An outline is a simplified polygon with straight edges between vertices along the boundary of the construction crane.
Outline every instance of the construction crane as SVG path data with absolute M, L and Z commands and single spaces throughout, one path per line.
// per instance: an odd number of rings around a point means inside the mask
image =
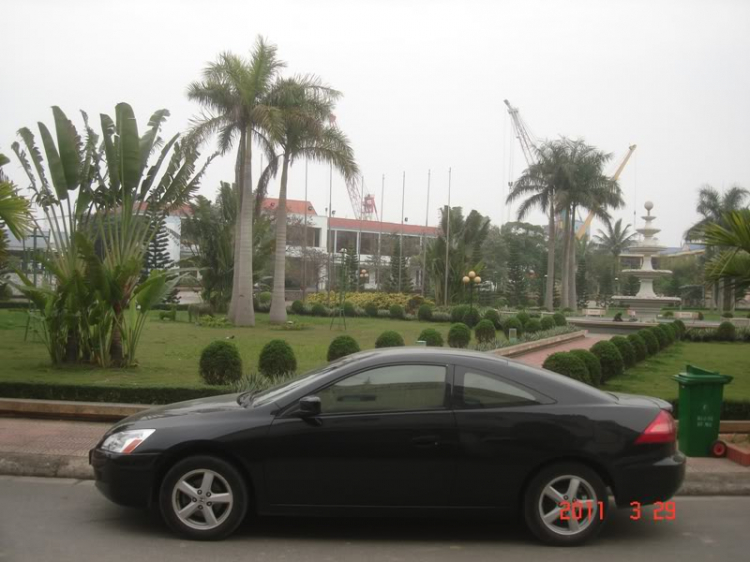
M 529 132 L 527 127 L 520 115 L 518 108 L 512 106 L 506 98 L 504 102 L 508 109 L 508 112 L 511 118 L 515 135 L 519 142 L 525 159 L 529 167 L 536 162 L 536 158 L 537 142 Z
M 375 196 L 365 192 L 364 178 L 360 178 L 360 182 L 361 186 L 354 182 L 347 182 L 346 185 L 351 205 L 357 220 L 378 220 L 378 213 L 375 202 Z
M 619 165 L 611 179 L 613 181 L 617 181 L 637 146 L 634 144 L 629 146 L 628 151 Z M 582 239 L 592 222 L 594 217 L 594 213 L 592 210 L 583 223 L 576 232 L 576 237 L 578 240 Z

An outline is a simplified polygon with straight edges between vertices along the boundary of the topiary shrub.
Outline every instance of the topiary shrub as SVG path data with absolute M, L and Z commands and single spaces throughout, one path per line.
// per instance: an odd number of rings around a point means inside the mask
M 628 341 L 630 342 L 633 347 L 635 352 L 636 362 L 644 361 L 648 354 L 646 343 L 643 338 L 639 333 L 632 333 L 627 336 Z
M 668 337 L 669 343 L 671 344 L 678 340 L 677 333 L 675 327 L 670 323 L 668 324 L 664 324 L 660 325 L 665 331 Z
M 455 323 L 459 323 L 463 322 L 464 317 L 466 313 L 467 313 L 469 309 L 468 305 L 458 305 L 451 308 L 451 322 Z
M 636 352 L 630 341 L 624 336 L 613 336 L 610 340 L 619 350 L 624 362 L 624 367 L 628 368 L 636 364 Z
M 599 341 L 591 347 L 590 351 L 599 358 L 602 370 L 602 380 L 605 382 L 616 376 L 622 375 L 623 369 L 623 358 L 615 344 L 609 341 Z
M 717 339 L 720 341 L 734 341 L 736 338 L 736 328 L 731 322 L 725 321 L 720 324 L 717 330 Z
M 285 340 L 275 339 L 268 342 L 262 349 L 259 357 L 258 364 L 259 372 L 269 378 L 273 378 L 294 373 L 297 368 L 297 361 L 293 350 Z
M 701 321 L 704 320 L 704 316 L 702 312 L 698 311 L 697 315 L 697 319 Z
M 666 311 L 665 311 L 663 315 L 664 318 L 673 318 L 674 316 L 674 315 L 673 311 L 668 311 L 670 310 Z
M 450 347 L 457 348 L 466 348 L 471 340 L 471 330 L 466 324 L 460 323 L 456 323 L 451 326 L 448 335 L 448 342 Z
M 485 311 L 484 315 L 484 319 L 492 322 L 494 327 L 497 329 L 501 328 L 500 316 L 497 310 L 490 308 Z
M 641 336 L 645 343 L 648 355 L 655 355 L 660 351 L 660 347 L 658 339 L 650 329 L 645 328 L 638 331 L 637 334 Z
M 206 384 L 215 386 L 230 384 L 239 380 L 242 378 L 242 361 L 238 349 L 234 343 L 220 340 L 221 341 L 215 341 L 206 346 L 201 353 L 199 364 L 199 373 L 202 379 Z
M 546 315 L 541 318 L 540 322 L 542 330 L 547 330 L 554 329 L 557 325 L 553 317 L 549 315 Z
M 677 337 L 681 340 L 685 335 L 686 331 L 686 327 L 683 321 L 679 319 L 677 319 L 671 324 L 674 326 L 677 333 Z
M 526 333 L 535 333 L 541 331 L 542 329 L 541 321 L 536 318 L 531 318 L 524 326 Z
M 399 347 L 405 345 L 403 338 L 398 332 L 394 331 L 384 331 L 377 339 L 375 345 L 376 348 Z
M 431 306 L 426 304 L 423 304 L 419 307 L 417 316 L 420 321 L 432 321 L 432 316 L 433 310 Z
M 667 333 L 659 326 L 654 326 L 646 329 L 651 330 L 656 337 L 659 343 L 660 350 L 664 350 L 669 344 L 669 339 Z
M 451 322 L 451 314 L 447 312 L 441 311 L 434 311 L 432 314 L 432 322 Z
M 390 306 L 389 311 L 389 316 L 393 319 L 403 319 L 405 315 L 404 309 L 401 305 L 395 304 Z
M 722 318 L 726 318 L 728 319 L 733 318 L 733 313 L 729 312 L 724 312 L 721 316 Z
M 543 368 L 585 383 L 589 383 L 589 374 L 586 365 L 582 359 L 568 352 L 556 352 L 547 357 L 543 364 Z
M 521 311 L 516 314 L 516 316 L 521 323 L 525 326 L 531 318 L 531 317 L 528 313 L 524 311 Z
M 495 341 L 496 337 L 496 331 L 493 322 L 488 319 L 484 319 L 477 324 L 474 331 L 475 339 L 480 343 L 490 343 Z
M 478 310 L 471 306 L 464 316 L 463 323 L 467 325 L 471 328 L 475 327 L 481 320 L 481 316 Z
M 502 329 L 506 337 L 510 337 L 509 334 L 510 329 L 516 329 L 517 333 L 516 334 L 519 338 L 523 333 L 524 329 L 523 325 L 519 319 L 515 316 L 511 316 L 502 320 L 501 325 L 502 325 Z
M 438 330 L 431 328 L 424 329 L 419 335 L 418 338 L 419 341 L 425 341 L 427 347 L 441 347 L 445 344 L 442 336 Z
M 272 293 L 267 291 L 263 291 L 258 294 L 257 299 L 259 304 L 262 305 L 270 304 L 270 303 L 272 299 Z
M 365 306 L 364 309 L 367 316 L 374 318 L 378 316 L 378 308 L 376 304 L 372 302 L 368 302 Z
M 340 358 L 360 351 L 360 348 L 357 342 L 353 337 L 346 335 L 340 335 L 332 340 L 329 346 L 327 354 L 327 360 L 330 362 Z
M 345 301 L 343 305 L 343 310 L 344 316 L 349 317 L 355 317 L 356 315 L 356 308 L 354 304 L 348 301 Z
M 323 304 L 317 303 L 312 306 L 312 310 L 311 311 L 313 316 L 322 316 L 320 317 L 328 316 L 328 310 Z
M 299 315 L 304 315 L 305 313 L 305 309 L 304 304 L 303 302 L 299 300 L 294 300 L 291 306 L 291 309 L 292 313 Z
M 623 322 L 622 312 L 618 312 L 614 315 L 613 320 L 615 322 Z
M 559 312 L 554 312 L 553 317 L 554 321 L 557 326 L 563 326 L 567 325 L 567 320 L 563 314 Z
M 596 387 L 600 386 L 602 376 L 601 363 L 597 356 L 592 353 L 588 350 L 582 349 L 574 349 L 569 352 L 583 361 L 586 366 L 588 373 L 588 381 L 591 385 Z

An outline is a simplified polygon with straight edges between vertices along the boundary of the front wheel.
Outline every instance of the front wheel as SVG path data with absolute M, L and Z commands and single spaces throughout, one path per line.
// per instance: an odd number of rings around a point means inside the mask
M 558 546 L 574 546 L 582 544 L 595 536 L 602 528 L 608 511 L 606 486 L 598 474 L 587 466 L 575 463 L 561 463 L 544 469 L 531 481 L 524 498 L 524 512 L 526 524 L 536 537 L 548 544 Z
M 184 459 L 176 463 L 165 476 L 160 489 L 159 503 L 162 515 L 168 526 L 177 533 L 192 539 L 203 540 L 219 540 L 231 534 L 241 523 L 246 513 L 248 501 L 247 487 L 242 476 L 234 466 L 219 458 L 211 456 L 197 456 Z

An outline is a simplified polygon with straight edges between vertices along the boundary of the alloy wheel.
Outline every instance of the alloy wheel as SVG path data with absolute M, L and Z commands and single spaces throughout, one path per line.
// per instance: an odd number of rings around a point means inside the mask
M 179 479 L 173 488 L 172 495 L 172 507 L 176 516 L 182 523 L 191 528 L 204 531 L 213 529 L 221 525 L 227 518 L 231 512 L 234 504 L 233 492 L 226 479 L 217 472 L 206 469 L 197 469 L 187 473 Z
M 546 527 L 556 534 L 570 536 L 579 534 L 588 528 L 596 518 L 600 517 L 598 499 L 593 486 L 582 477 L 574 475 L 563 475 L 555 478 L 543 488 L 538 501 L 539 516 Z

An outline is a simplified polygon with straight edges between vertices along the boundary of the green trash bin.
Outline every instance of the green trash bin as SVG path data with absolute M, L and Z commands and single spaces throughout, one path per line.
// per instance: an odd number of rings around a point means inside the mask
M 671 377 L 679 383 L 679 429 L 678 440 L 679 448 L 685 455 L 693 457 L 709 457 L 712 444 L 718 439 L 721 409 L 723 394 L 723 386 L 731 382 L 733 377 L 687 365 L 686 372 Z

